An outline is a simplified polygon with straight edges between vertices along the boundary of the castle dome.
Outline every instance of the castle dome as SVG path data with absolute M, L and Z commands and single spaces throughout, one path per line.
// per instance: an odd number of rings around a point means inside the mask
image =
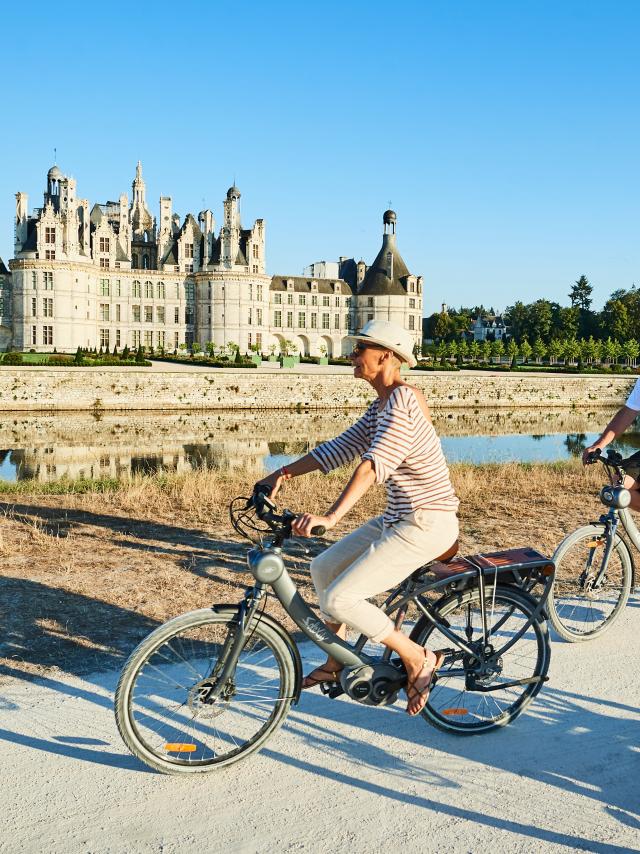
M 397 216 L 395 211 L 389 209 L 384 212 L 383 217 L 383 224 L 387 225 L 395 223 L 397 220 Z
M 64 178 L 63 174 L 57 165 L 53 165 L 50 169 L 47 176 L 49 180 L 60 180 Z
M 239 199 L 241 195 L 240 190 L 234 185 L 228 189 L 227 194 L 227 200 L 235 199 Z

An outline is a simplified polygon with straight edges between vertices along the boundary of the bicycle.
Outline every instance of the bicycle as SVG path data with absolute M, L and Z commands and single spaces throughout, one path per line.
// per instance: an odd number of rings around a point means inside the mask
M 229 508 L 233 528 L 254 542 L 246 557 L 254 581 L 238 605 L 218 604 L 171 619 L 140 643 L 124 666 L 115 695 L 115 714 L 120 733 L 129 750 L 150 767 L 165 773 L 197 773 L 225 767 L 260 749 L 282 724 L 291 706 L 299 703 L 303 666 L 294 636 L 264 610 L 269 586 L 287 613 L 310 641 L 343 664 L 339 682 L 323 689 L 330 699 L 344 695 L 371 707 L 392 705 L 408 681 L 402 664 L 387 648 L 381 656 L 372 654 L 368 638 L 361 635 L 353 646 L 330 631 L 301 597 L 283 562 L 282 547 L 292 537 L 291 526 L 297 515 L 285 509 L 280 515 L 265 491 L 257 489 L 251 498 L 234 499 Z M 411 605 L 419 614 L 409 636 L 419 644 L 442 649 L 445 655 L 422 714 L 429 723 L 446 732 L 461 734 L 488 733 L 514 720 L 533 699 L 547 680 L 550 652 L 545 606 L 553 580 L 554 563 L 531 548 L 457 558 L 457 543 L 445 555 L 420 568 L 388 594 L 384 607 L 400 629 Z M 325 529 L 315 528 L 311 533 L 320 537 Z
M 618 452 L 610 450 L 604 457 L 598 449 L 588 456 L 587 464 L 602 463 L 606 469 L 610 484 L 600 491 L 600 500 L 609 509 L 598 521 L 581 527 L 564 538 L 555 551 L 553 561 L 557 565 L 552 594 L 549 599 L 549 615 L 553 628 L 560 637 L 569 642 L 586 641 L 599 636 L 609 628 L 621 614 L 630 595 L 635 573 L 631 550 L 619 532 L 620 523 L 634 546 L 640 550 L 640 533 L 628 509 L 631 498 L 629 491 L 623 486 L 626 462 Z

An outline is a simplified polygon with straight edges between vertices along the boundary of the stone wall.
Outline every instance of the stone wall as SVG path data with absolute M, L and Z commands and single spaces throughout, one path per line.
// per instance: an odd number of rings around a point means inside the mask
M 149 371 L 134 369 L 71 369 L 0 367 L 0 411 L 59 410 L 185 410 L 336 409 L 362 410 L 374 397 L 372 388 L 345 372 L 316 374 L 221 369 L 185 371 Z M 442 410 L 460 408 L 464 409 L 537 407 L 543 410 L 556 407 L 614 407 L 623 403 L 634 382 L 634 377 L 510 374 L 411 373 L 407 378 L 422 390 L 432 407 Z

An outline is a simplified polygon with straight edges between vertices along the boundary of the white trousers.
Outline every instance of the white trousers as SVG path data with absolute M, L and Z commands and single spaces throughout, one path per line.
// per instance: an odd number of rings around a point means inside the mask
M 318 596 L 323 618 L 330 622 L 344 623 L 375 641 L 379 642 L 393 631 L 394 623 L 381 609 L 366 600 L 394 587 L 425 563 L 438 557 L 453 545 L 458 536 L 458 520 L 454 511 L 418 510 L 391 525 L 383 525 L 382 517 L 374 518 L 331 546 L 311 561 L 311 574 Z

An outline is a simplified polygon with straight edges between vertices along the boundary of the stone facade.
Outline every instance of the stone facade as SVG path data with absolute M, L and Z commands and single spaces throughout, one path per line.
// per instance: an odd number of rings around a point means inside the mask
M 21 350 L 72 352 L 79 347 L 173 349 L 211 342 L 218 350 L 236 343 L 242 352 L 295 349 L 303 355 L 342 355 L 351 348 L 344 338 L 371 318 L 392 320 L 415 332 L 416 346 L 421 344 L 422 277 L 410 275 L 395 246 L 395 212 L 385 212 L 383 246 L 372 266 L 346 258 L 323 269 L 323 276 L 297 277 L 266 274 L 266 227 L 260 218 L 248 230 L 241 226 L 239 189 L 232 185 L 223 203 L 223 222 L 218 232 L 212 211 L 205 210 L 181 219 L 173 212 L 171 197 L 160 197 L 159 221 L 149 212 L 140 162 L 132 186 L 131 205 L 126 194 L 90 209 L 88 200 L 77 198 L 76 183 L 55 166 L 48 171 L 43 206 L 29 213 L 26 193 L 16 193 L 15 250 L 8 271 L 0 260 L 0 347 Z

